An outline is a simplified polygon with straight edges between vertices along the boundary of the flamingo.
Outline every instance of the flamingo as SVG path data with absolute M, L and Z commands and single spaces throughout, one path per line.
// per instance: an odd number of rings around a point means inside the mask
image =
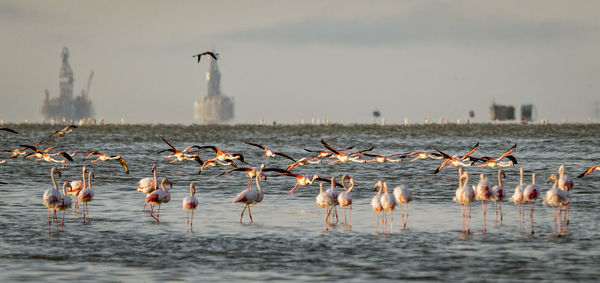
M 589 168 L 584 172 L 579 175 L 578 174 L 578 178 L 581 178 L 588 175 L 594 171 L 596 170 L 600 170 L 600 165 L 595 165 L 597 166 L 593 166 Z
M 558 224 L 559 231 L 561 226 L 560 224 L 561 206 L 564 206 L 566 212 L 567 206 L 569 202 L 570 195 L 570 191 L 563 190 L 558 187 L 559 179 L 556 174 L 552 174 L 547 180 L 548 183 L 553 180 L 555 181 L 552 188 L 546 192 L 543 200 L 543 204 L 552 206 L 553 210 L 553 220 L 554 224 Z M 557 213 L 556 208 L 559 208 Z
M 364 153 L 365 156 L 373 157 L 375 158 L 371 160 L 367 160 L 366 163 L 371 163 L 376 162 L 380 163 L 393 162 L 401 162 L 402 160 L 402 158 L 392 159 L 389 157 L 398 156 L 401 154 L 394 154 L 386 156 L 382 155 L 378 155 L 374 154 Z
M 186 222 L 190 227 L 190 231 L 191 229 L 193 224 L 192 223 L 193 221 L 194 211 L 197 207 L 198 203 L 198 201 L 195 197 L 196 189 L 193 181 L 190 184 L 190 195 L 185 197 L 184 198 L 182 203 L 184 211 L 185 209 L 186 211 Z M 190 219 L 189 214 L 191 210 L 192 214 Z
M 286 173 L 282 173 L 282 175 L 291 176 L 296 178 L 296 183 L 293 188 L 288 192 L 292 194 L 293 194 L 297 192 L 300 187 L 306 186 L 312 184 L 315 180 L 328 181 L 330 181 L 328 179 L 320 177 L 316 174 L 311 178 L 301 175 L 289 172 L 284 172 Z
M 479 165 L 477 166 L 479 167 L 491 167 L 493 168 L 501 166 L 512 166 L 517 163 L 517 161 L 515 157 L 509 154 L 513 152 L 516 148 L 518 144 L 516 144 L 503 154 L 497 158 L 487 157 L 489 156 L 482 157 L 478 159 L 485 161 L 484 162 L 486 163 Z M 504 158 L 508 158 L 509 160 L 508 162 L 504 162 L 500 161 Z
M 471 234 L 470 233 L 471 205 L 475 197 L 475 193 L 474 186 L 468 186 L 469 176 L 468 172 L 463 171 L 459 179 L 459 187 L 456 191 L 454 201 L 460 204 L 462 213 L 463 223 L 463 229 L 467 234 Z M 466 229 L 464 228 L 467 221 Z M 462 181 L 463 178 L 466 181 Z M 468 205 L 468 210 L 466 209 Z M 458 172 L 461 173 L 461 171 Z M 468 219 L 468 221 L 465 220 Z
M 94 192 L 92 189 L 91 184 L 91 180 L 94 175 L 94 174 L 91 170 L 88 174 L 88 186 L 83 188 L 79 193 L 77 196 L 78 201 L 84 204 L 83 221 L 85 223 L 87 217 L 88 223 L 90 223 L 88 207 L 88 202 L 92 201 L 94 196 Z
M 54 175 L 55 171 L 60 177 L 61 173 L 58 168 L 53 167 L 51 170 L 51 178 L 53 186 L 45 191 L 43 195 L 43 203 L 48 209 L 48 219 L 49 231 L 51 228 L 51 223 L 55 221 L 56 217 L 56 211 L 57 207 L 61 202 L 61 196 L 58 190 L 58 185 L 55 179 Z M 53 217 L 50 216 L 50 210 L 53 210 Z
M 152 168 L 153 176 L 154 177 L 146 177 L 139 180 L 139 184 L 137 190 L 138 192 L 142 192 L 143 193 L 147 196 L 154 191 L 156 191 L 158 186 L 157 179 L 157 169 L 155 165 L 154 164 Z M 145 209 L 147 202 L 146 203 L 145 201 L 144 206 L 142 211 L 145 211 Z
M 529 202 L 530 214 L 531 230 L 531 234 L 534 234 L 534 217 L 533 217 L 535 202 L 537 199 L 539 195 L 540 191 L 540 189 L 538 185 L 536 185 L 536 174 L 532 172 L 532 184 L 530 184 L 524 189 L 523 194 L 523 200 Z
M 237 166 L 234 161 L 230 160 L 225 161 L 221 161 L 219 160 L 215 157 L 216 158 L 209 159 L 203 163 L 200 169 L 200 171 L 199 173 L 203 171 L 206 168 L 210 166 L 214 166 L 223 165 L 223 166 L 230 165 L 234 167 L 235 168 L 237 168 Z
M 459 156 L 458 155 L 452 156 L 449 155 L 436 148 L 434 149 L 440 153 L 445 159 L 441 164 L 434 172 L 435 175 L 439 172 L 449 163 L 457 167 L 460 166 L 471 166 L 471 163 L 465 163 L 465 161 L 470 160 L 469 157 L 478 147 L 479 145 L 479 140 L 474 147 L 468 152 L 465 155 Z
M 252 185 L 252 179 L 254 178 L 258 178 L 262 177 L 262 178 L 266 179 L 266 176 L 263 175 L 262 172 L 267 171 L 273 171 L 283 173 L 289 173 L 288 171 L 283 169 L 277 168 L 265 168 L 265 164 L 261 164 L 259 168 L 240 167 L 231 169 L 219 175 L 220 176 L 228 174 L 232 172 L 239 171 L 244 171 L 249 179 L 249 181 L 247 187 L 251 189 Z
M 483 210 L 484 228 L 484 232 L 486 232 L 486 210 L 488 201 L 491 200 L 490 182 L 489 181 L 482 172 L 480 175 L 480 180 L 478 184 L 475 188 L 475 196 L 478 201 L 481 201 Z
M 462 168 L 458 168 L 458 172 L 459 178 L 458 177 L 459 185 L 455 191 L 455 196 L 453 197 L 453 201 L 460 205 L 462 220 L 463 220 L 463 224 L 462 228 L 464 232 L 465 228 L 465 213 L 464 209 L 465 209 L 462 202 L 462 197 L 464 188 L 462 182 L 463 177 L 463 173 Z
M 498 217 L 498 203 L 499 201 L 500 211 L 500 217 L 501 221 L 503 220 L 502 205 L 502 201 L 504 198 L 504 190 L 502 180 L 502 178 L 506 178 L 506 176 L 504 170 L 500 169 L 498 172 L 498 185 L 495 185 L 492 187 L 490 200 L 491 199 L 495 204 L 496 212 L 496 221 Z
M 386 212 L 389 212 L 391 218 L 390 229 L 390 233 L 394 232 L 393 231 L 393 210 L 395 209 L 396 203 L 394 195 L 388 191 L 387 183 L 383 181 L 383 185 L 384 191 L 380 199 L 381 204 L 383 212 L 384 220 L 384 234 L 386 229 L 387 223 L 387 216 Z
M 524 183 L 523 175 L 524 177 L 524 172 L 523 168 L 520 168 L 520 182 L 518 186 L 516 186 L 513 194 L 509 200 L 510 201 L 517 205 L 519 210 L 519 217 L 520 219 L 524 219 L 524 209 L 522 205 L 523 199 L 523 190 L 524 190 L 526 186 Z
M 82 166 L 82 179 L 80 180 L 74 180 L 69 183 L 70 188 L 67 192 L 68 195 L 72 195 L 75 197 L 76 201 L 74 206 L 74 210 L 76 214 L 79 210 L 79 206 L 78 204 L 79 200 L 77 197 L 80 192 L 85 186 L 85 181 L 86 173 L 87 171 L 86 166 Z
M 378 180 L 375 185 L 374 187 L 375 189 L 379 189 L 377 194 L 371 199 L 371 205 L 373 209 L 376 213 L 376 230 L 378 233 L 379 213 L 383 210 L 382 206 L 381 201 L 383 186 L 383 185 L 381 180 Z M 383 216 L 382 218 L 382 225 L 383 223 Z
M 237 203 L 239 202 L 245 205 L 240 217 L 240 223 L 242 223 L 244 213 L 247 208 L 249 213 L 250 222 L 253 223 L 253 219 L 251 213 L 250 206 L 260 202 L 263 200 L 264 194 L 260 185 L 260 177 L 262 177 L 262 170 L 264 166 L 261 166 L 261 170 L 256 172 L 255 180 L 257 186 L 257 190 L 252 190 L 252 186 L 246 186 L 248 187 L 233 198 L 232 203 Z
M 372 147 L 369 149 L 347 154 L 345 154 L 339 150 L 338 150 L 334 148 L 328 144 L 323 140 L 321 140 L 321 143 L 328 149 L 335 154 L 332 155 L 339 160 L 327 163 L 330 165 L 338 163 L 345 163 L 351 161 L 353 162 L 364 163 L 366 162 L 366 160 L 362 160 L 360 159 L 360 155 L 372 150 L 374 148 Z
M 328 230 L 329 220 L 330 215 L 331 211 L 331 207 L 333 204 L 333 200 L 331 196 L 323 191 L 323 183 L 319 183 L 320 187 L 320 192 L 316 197 L 316 204 L 320 207 L 325 208 L 326 213 L 325 216 L 325 223 L 324 221 L 325 230 Z
M 248 164 L 245 160 L 243 155 L 240 153 L 234 153 L 226 152 L 221 150 L 215 146 L 210 145 L 202 146 L 194 145 L 192 145 L 185 149 L 189 150 L 191 148 L 196 148 L 196 151 L 202 149 L 209 149 L 213 150 L 216 154 L 216 158 L 220 161 L 221 161 L 225 162 L 229 160 L 233 161 L 234 160 L 238 160 L 242 162 L 243 163 Z
M 158 223 L 159 221 L 160 209 L 162 203 L 167 203 L 169 202 L 171 197 L 170 192 L 166 189 L 165 184 L 168 183 L 172 189 L 172 184 L 167 178 L 163 178 L 161 181 L 161 190 L 156 190 L 150 193 L 146 198 L 145 205 L 149 202 L 154 205 L 158 205 L 158 210 L 156 218 L 153 214 L 153 207 L 155 206 L 151 206 L 151 217 L 155 219 Z
M 62 188 L 62 192 L 61 199 L 60 203 L 56 206 L 56 210 L 63 211 L 63 214 L 61 222 L 61 227 L 63 227 L 64 223 L 64 219 L 65 213 L 67 209 L 71 208 L 72 204 L 72 202 L 71 197 L 67 194 L 66 187 L 70 187 L 70 183 L 68 182 L 64 182 Z
M 430 152 L 432 153 L 423 152 L 417 151 L 419 152 L 415 152 L 409 153 L 405 155 L 401 155 L 401 158 L 404 158 L 415 155 L 417 156 L 409 161 L 412 162 L 413 162 L 420 159 L 440 159 L 444 158 L 444 156 L 438 153 Z
M 308 158 L 304 157 L 300 159 L 289 165 L 288 166 L 286 169 L 288 171 L 292 169 L 296 166 L 301 165 L 299 166 L 304 166 L 310 164 L 319 164 L 323 161 L 321 159 L 315 158 Z
M 406 209 L 405 213 L 402 213 L 403 229 L 407 228 L 406 227 L 408 215 L 408 205 L 412 200 L 412 196 L 410 191 L 406 187 L 402 185 L 399 185 L 394 188 L 393 193 L 397 204 L 399 204 L 401 212 L 402 212 L 402 207 L 403 203 L 406 207 Z
M 198 57 L 198 59 L 197 63 L 199 63 L 201 58 L 201 56 L 205 55 L 209 55 L 211 57 L 215 60 L 217 60 L 218 53 L 216 53 L 209 51 L 204 51 L 206 52 L 202 52 L 192 56 L 194 57 Z
M 563 164 L 559 168 L 558 184 L 558 188 L 565 191 L 569 192 L 573 189 L 574 184 L 572 180 L 569 176 L 564 173 L 565 169 Z M 569 223 L 569 219 L 568 216 L 569 215 L 570 203 L 564 208 L 566 209 L 565 213 L 566 225 L 570 224 Z
M 338 196 L 338 202 L 339 204 L 343 209 L 345 224 L 346 228 L 351 228 L 351 223 L 352 201 L 352 191 L 354 187 L 354 179 L 346 174 L 342 176 L 341 181 L 344 191 L 341 191 Z M 345 210 L 346 206 L 350 207 L 349 208 L 349 216 L 350 220 L 348 222 L 347 220 Z M 348 188 L 346 185 L 344 180 L 348 179 Z
M 297 161 L 288 155 L 280 152 L 276 152 L 272 151 L 265 146 L 260 144 L 255 143 L 245 142 L 247 144 L 255 146 L 265 150 L 265 153 L 264 158 L 270 157 L 281 156 L 286 158 L 292 160 L 292 162 L 296 162 Z
M 26 155 L 25 157 L 28 158 L 33 156 L 37 157 L 36 162 L 38 161 L 42 161 L 60 163 L 67 164 L 67 161 L 73 161 L 71 155 L 66 152 L 63 151 L 55 153 L 51 153 L 45 152 L 55 147 L 48 148 L 44 152 L 33 145 L 21 145 L 22 147 L 27 148 L 34 150 L 33 152 Z M 52 157 L 52 156 L 61 155 L 65 158 L 62 160 L 58 160 Z
M 336 219 L 335 225 L 336 224 L 337 224 L 339 220 L 338 218 L 337 211 L 337 205 L 339 204 L 338 200 L 339 194 L 340 193 L 335 186 L 340 185 L 335 182 L 335 177 L 331 177 L 331 184 L 330 188 L 325 191 L 325 193 L 330 195 L 332 199 L 332 210 L 335 215 Z
M 53 135 L 57 138 L 65 134 L 70 133 L 74 130 L 73 129 L 77 128 L 77 126 L 75 125 L 67 125 L 66 127 L 60 130 L 55 130 L 51 136 Z
M 304 148 L 305 151 L 309 152 L 318 153 L 318 155 L 314 157 L 311 158 L 313 159 L 318 159 L 330 157 L 333 155 L 331 152 L 322 150 L 316 150 L 308 149 Z M 338 149 L 338 151 L 347 151 L 354 148 L 354 146 L 350 146 L 352 147 L 342 148 L 344 149 Z
M 165 159 L 174 158 L 173 160 L 169 161 L 169 163 L 173 163 L 177 161 L 181 161 L 190 160 L 198 162 L 201 166 L 204 162 L 199 158 L 198 154 L 188 154 L 184 153 L 186 152 L 193 147 L 196 147 L 193 145 L 189 146 L 182 151 L 180 151 L 174 146 L 169 141 L 162 137 L 159 137 L 171 148 L 163 150 L 162 150 L 157 153 L 161 153 L 167 151 L 173 152 L 171 154 L 164 156 Z
M 100 161 L 117 160 L 121 165 L 124 169 L 126 174 L 129 174 L 129 171 L 128 166 L 124 158 L 119 155 L 114 155 L 110 156 L 96 151 L 92 152 L 91 152 L 83 159 L 82 163 L 83 162 L 91 156 L 94 155 L 98 155 L 98 158 L 94 160 L 91 160 L 90 163 L 95 163 Z

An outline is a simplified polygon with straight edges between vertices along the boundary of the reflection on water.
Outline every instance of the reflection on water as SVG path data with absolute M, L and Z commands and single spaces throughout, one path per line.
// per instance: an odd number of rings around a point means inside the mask
M 457 183 L 455 167 L 445 169 L 438 175 L 431 174 L 440 162 L 432 160 L 383 164 L 309 165 L 293 169 L 300 174 L 325 176 L 349 174 L 356 178 L 351 231 L 341 223 L 323 232 L 324 210 L 314 205 L 319 185 L 304 187 L 292 195 L 288 193 L 295 180 L 288 177 L 270 178 L 263 184 L 264 200 L 252 209 L 254 224 L 238 223 L 243 206 L 231 204 L 232 198 L 247 185 L 247 177 L 242 173 L 217 177 L 226 167 L 210 167 L 199 174 L 196 162 L 169 164 L 156 152 L 166 148 L 159 135 L 182 148 L 190 144 L 215 145 L 231 152 L 243 152 L 250 164 L 282 167 L 288 163 L 285 159 L 263 159 L 264 151 L 243 143 L 247 141 L 261 143 L 297 158 L 309 155 L 302 148 L 319 149 L 321 137 L 334 146 L 375 147 L 374 153 L 385 154 L 430 150 L 434 146 L 453 154 L 461 154 L 479 140 L 481 144 L 475 155 L 498 156 L 517 142 L 515 154 L 530 181 L 530 172 L 536 172 L 543 192 L 551 186 L 543 181 L 563 163 L 569 176 L 574 177 L 600 160 L 600 126 L 594 125 L 537 126 L 505 125 L 356 126 L 126 126 L 83 127 L 49 143 L 67 151 L 95 151 L 124 155 L 132 174 L 125 175 L 117 161 L 86 164 L 95 172 L 94 187 L 96 194 L 89 206 L 91 224 L 83 225 L 81 215 L 66 214 L 64 231 L 48 233 L 46 208 L 41 204 L 42 192 L 51 186 L 49 175 L 51 164 L 19 159 L 0 165 L 0 180 L 8 184 L 0 186 L 0 238 L 2 281 L 83 279 L 118 280 L 191 280 L 198 278 L 210 280 L 324 280 L 332 278 L 359 281 L 378 279 L 435 280 L 593 280 L 599 277 L 600 248 L 598 212 L 600 177 L 596 174 L 575 181 L 569 228 L 558 236 L 552 223 L 552 210 L 538 202 L 535 212 L 535 235 L 528 234 L 529 218 L 521 225 L 516 207 L 504 202 L 504 221 L 496 220 L 493 205 L 488 206 L 487 232 L 483 233 L 481 203 L 472 206 L 471 235 L 462 234 L 460 209 L 452 200 Z M 385 235 L 375 233 L 375 215 L 369 203 L 375 192 L 373 185 L 377 179 L 383 179 L 392 187 L 402 183 L 412 190 L 414 200 L 410 205 L 407 229 L 401 230 L 400 213 L 395 212 L 393 234 Z M 159 177 L 166 176 L 173 182 L 172 200 L 161 208 L 161 223 L 157 223 L 142 209 L 144 196 L 135 190 L 139 178 L 150 176 L 153 163 L 158 165 Z M 46 136 L 55 127 L 36 125 L 12 125 L 21 135 L 0 134 L 0 149 L 11 149 Z M 195 181 L 199 206 L 195 213 L 193 233 L 186 232 L 185 212 L 180 201 L 189 193 L 189 181 Z M 82 155 L 76 155 L 74 163 L 63 169 L 59 183 L 80 178 Z M 518 182 L 518 167 L 506 168 L 505 187 L 510 195 Z M 472 177 L 484 172 L 495 183 L 496 170 L 488 168 L 467 168 Z M 201 152 L 203 160 L 212 157 L 212 151 Z

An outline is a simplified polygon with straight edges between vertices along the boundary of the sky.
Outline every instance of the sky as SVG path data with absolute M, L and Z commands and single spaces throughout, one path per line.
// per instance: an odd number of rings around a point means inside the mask
M 75 75 L 75 94 L 79 94 L 86 84 L 90 71 L 95 71 L 90 93 L 98 118 L 114 124 L 123 118 L 129 123 L 193 124 L 193 104 L 208 94 L 205 74 L 209 66 L 207 59 L 197 63 L 192 55 L 214 48 L 219 54 L 222 92 L 235 100 L 235 123 L 257 123 L 262 118 L 265 122 L 296 123 L 324 118 L 334 123 L 371 123 L 373 110 L 379 110 L 388 123 L 422 123 L 425 117 L 435 122 L 441 118 L 466 121 L 470 109 L 476 113 L 473 122 L 488 122 L 491 102 L 509 105 L 534 104 L 537 119 L 547 119 L 551 122 L 577 122 L 598 121 L 595 110 L 600 97 L 600 1 L 248 1 L 0 1 L 0 98 L 0 120 L 7 122 L 41 122 L 40 110 L 46 89 L 55 97 L 59 92 L 58 78 L 63 47 L 69 47 L 71 66 Z

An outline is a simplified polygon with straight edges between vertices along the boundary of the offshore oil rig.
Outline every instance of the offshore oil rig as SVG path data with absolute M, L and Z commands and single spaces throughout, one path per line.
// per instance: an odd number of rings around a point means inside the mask
M 54 98 L 50 98 L 49 90 L 45 89 L 45 99 L 41 109 L 44 121 L 57 121 L 61 120 L 68 121 L 76 121 L 89 119 L 93 119 L 95 112 L 91 101 L 89 98 L 89 91 L 94 72 L 92 70 L 87 83 L 86 89 L 83 88 L 80 96 L 73 97 L 74 80 L 73 72 L 68 61 L 69 57 L 69 52 L 67 46 L 62 49 L 62 65 L 60 69 L 59 79 L 60 95 Z
M 499 105 L 494 102 L 490 107 L 490 118 L 494 121 L 498 121 L 515 120 L 515 107 L 511 105 Z M 532 104 L 525 104 L 521 106 L 521 122 L 529 122 L 533 120 L 534 108 Z
M 224 96 L 221 92 L 220 86 L 221 74 L 218 68 L 217 61 L 215 60 L 210 60 L 210 68 L 206 75 L 206 79 L 208 82 L 208 95 L 200 101 L 195 101 L 194 106 L 195 109 L 194 114 L 194 119 L 199 120 L 204 123 L 213 124 L 231 121 L 234 117 L 234 102 L 232 97 Z

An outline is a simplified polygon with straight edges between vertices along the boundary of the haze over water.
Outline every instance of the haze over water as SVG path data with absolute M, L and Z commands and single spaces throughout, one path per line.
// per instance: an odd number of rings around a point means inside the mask
M 198 280 L 257 281 L 272 280 L 321 281 L 331 279 L 359 281 L 392 279 L 438 281 L 494 281 L 505 280 L 592 281 L 600 277 L 600 219 L 598 215 L 600 177 L 597 172 L 581 179 L 574 178 L 600 159 L 600 125 L 502 125 L 474 124 L 469 125 L 389 126 L 366 125 L 294 126 L 180 126 L 172 125 L 82 126 L 69 134 L 48 143 L 66 151 L 98 151 L 109 154 L 121 154 L 127 161 L 132 172 L 126 176 L 118 162 L 85 163 L 96 174 L 92 185 L 97 194 L 89 206 L 91 224 L 83 225 L 81 215 L 66 214 L 63 232 L 48 232 L 46 208 L 42 204 L 43 191 L 50 187 L 50 164 L 18 159 L 0 165 L 0 192 L 0 247 L 2 251 L 0 281 L 84 280 Z M 247 177 L 242 173 L 216 177 L 229 167 L 210 167 L 198 175 L 199 164 L 192 162 L 169 164 L 156 152 L 167 147 L 158 136 L 167 137 L 178 149 L 192 144 L 216 146 L 230 152 L 242 152 L 251 164 L 284 167 L 288 162 L 284 159 L 262 159 L 264 152 L 243 142 L 256 142 L 298 158 L 311 155 L 302 148 L 321 149 L 320 138 L 336 147 L 355 146 L 360 149 L 376 146 L 372 153 L 385 154 L 432 150 L 434 146 L 451 154 L 463 154 L 479 140 L 481 145 L 474 155 L 498 156 L 517 142 L 518 166 L 506 168 L 505 188 L 510 196 L 518 182 L 518 169 L 522 166 L 526 173 L 525 183 L 530 183 L 530 173 L 535 172 L 543 193 L 552 186 L 544 182 L 562 163 L 576 183 L 572 193 L 570 225 L 564 234 L 558 235 L 553 231 L 551 209 L 537 202 L 535 213 L 535 235 L 529 235 L 529 221 L 523 228 L 519 225 L 516 206 L 503 202 L 504 221 L 496 222 L 492 204 L 488 208 L 488 231 L 484 234 L 480 203 L 473 203 L 471 235 L 461 234 L 460 209 L 452 200 L 457 184 L 455 167 L 446 168 L 438 175 L 431 174 L 441 161 L 419 160 L 414 162 L 322 165 L 297 166 L 293 171 L 306 175 L 317 173 L 322 176 L 349 174 L 356 179 L 351 231 L 339 224 L 323 231 L 324 210 L 314 205 L 319 185 L 303 187 L 294 195 L 287 193 L 296 180 L 289 177 L 273 177 L 262 183 L 266 198 L 252 209 L 254 224 L 238 223 L 242 206 L 232 204 L 231 199 L 247 185 Z M 375 192 L 372 185 L 379 179 L 387 181 L 391 188 L 401 183 L 411 189 L 414 199 L 410 206 L 407 230 L 400 230 L 400 212 L 395 212 L 395 224 L 391 235 L 375 234 L 375 214 L 368 203 Z M 142 210 L 144 196 L 135 190 L 140 178 L 150 176 L 153 163 L 157 165 L 159 178 L 167 177 L 173 182 L 172 201 L 162 206 L 159 225 Z M 10 149 L 37 141 L 60 126 L 38 125 L 8 125 L 22 134 L 0 133 L 0 148 Z M 188 194 L 189 181 L 195 181 L 200 204 L 195 214 L 193 233 L 186 232 L 185 213 L 181 208 L 181 199 Z M 81 178 L 82 157 L 80 153 L 63 171 L 59 183 Z M 496 170 L 488 168 L 467 168 L 473 185 L 482 171 L 496 184 Z M 203 160 L 213 157 L 212 151 L 200 152 Z

